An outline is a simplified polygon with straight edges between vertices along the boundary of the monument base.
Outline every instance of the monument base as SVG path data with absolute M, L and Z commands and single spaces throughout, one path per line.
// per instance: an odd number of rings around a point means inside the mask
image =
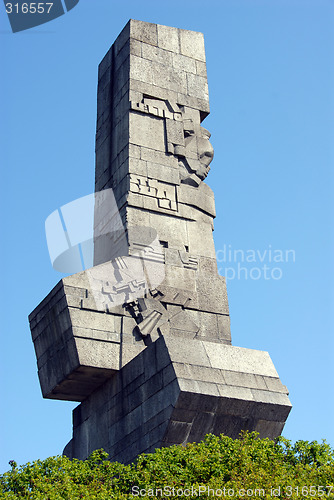
M 287 388 L 282 384 L 267 352 L 248 349 L 203 341 L 160 337 L 116 373 L 73 411 L 73 437 L 63 451 L 70 458 L 86 459 L 94 449 L 102 448 L 108 452 L 111 460 L 130 464 L 140 453 L 149 453 L 160 447 L 201 441 L 207 433 L 219 434 L 223 433 L 233 438 L 237 437 L 242 430 L 257 431 L 261 438 L 274 438 L 280 435 L 291 408 Z

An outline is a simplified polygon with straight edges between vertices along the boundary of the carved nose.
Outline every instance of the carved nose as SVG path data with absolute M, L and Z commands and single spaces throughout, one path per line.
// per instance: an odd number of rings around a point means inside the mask
M 199 148 L 199 157 L 201 162 L 207 165 L 209 165 L 211 162 L 213 158 L 214 154 L 214 150 L 212 145 L 209 140 L 211 136 L 211 134 L 208 130 L 201 126 L 201 137 L 198 144 Z
M 207 148 L 207 152 L 206 150 L 203 154 L 202 152 L 201 158 L 206 156 L 207 157 L 211 159 L 212 160 L 214 156 L 214 151 L 212 146 L 211 143 L 208 143 Z M 210 151 L 209 149 L 210 146 Z
M 209 165 L 211 162 L 214 156 L 214 150 L 212 145 L 207 138 L 203 138 L 201 141 L 200 154 L 199 156 L 201 161 L 206 164 Z

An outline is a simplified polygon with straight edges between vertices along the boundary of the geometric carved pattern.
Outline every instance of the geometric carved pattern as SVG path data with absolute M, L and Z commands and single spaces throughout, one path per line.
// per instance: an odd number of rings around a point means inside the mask
M 198 266 L 198 259 L 189 255 L 190 254 L 185 251 L 183 251 L 179 250 L 179 253 L 181 261 L 186 269 L 190 269 L 197 270 Z
M 130 174 L 130 191 L 136 193 L 147 196 L 156 198 L 158 201 L 158 205 L 159 207 L 176 211 L 177 210 L 176 197 L 176 187 L 170 184 L 160 182 L 157 180 L 138 175 Z
M 134 111 L 139 111 L 143 113 L 149 114 L 151 115 L 174 120 L 178 121 L 182 120 L 182 113 L 178 112 L 179 111 L 174 112 L 174 111 L 171 112 L 164 108 L 160 107 L 157 105 L 148 105 L 148 104 L 130 101 L 130 109 Z M 176 105 L 173 106 L 169 101 L 160 101 L 162 106 L 165 102 L 177 109 Z M 158 99 L 156 102 L 159 103 Z
M 170 333 L 170 327 L 174 330 L 183 330 L 192 333 L 194 337 L 199 330 L 199 326 L 191 319 L 184 308 L 191 300 L 187 293 L 166 286 L 147 292 L 145 296 L 127 304 L 127 308 L 136 320 L 138 329 L 143 338 L 150 335 L 152 340 L 156 340 L 160 334 Z

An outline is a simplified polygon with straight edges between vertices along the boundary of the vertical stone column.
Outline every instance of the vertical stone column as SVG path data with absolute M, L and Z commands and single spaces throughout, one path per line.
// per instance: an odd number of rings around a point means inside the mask
M 96 191 L 112 188 L 126 233 L 129 254 L 133 255 L 144 246 L 149 247 L 156 234 L 163 249 L 163 261 L 165 265 L 165 279 L 160 290 L 159 302 L 155 307 L 151 297 L 146 297 L 146 304 L 141 304 L 141 313 L 147 311 L 148 300 L 156 314 L 162 304 L 171 311 L 163 314 L 164 333 L 179 330 L 176 334 L 196 335 L 218 341 L 230 343 L 227 297 L 224 279 L 218 276 L 212 232 L 215 213 L 213 192 L 203 181 L 208 173 L 214 150 L 209 142 L 210 133 L 201 126 L 201 122 L 209 113 L 208 89 L 203 34 L 195 32 L 130 20 L 99 66 L 97 134 L 96 139 Z M 95 265 L 114 258 L 115 240 L 105 236 L 95 244 Z M 177 315 L 177 320 L 171 321 L 171 315 Z M 152 252 L 152 258 L 162 259 Z

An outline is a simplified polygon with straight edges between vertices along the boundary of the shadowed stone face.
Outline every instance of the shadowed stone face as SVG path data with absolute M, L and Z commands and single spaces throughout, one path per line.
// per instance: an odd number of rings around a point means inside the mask
M 209 140 L 211 136 L 210 132 L 199 124 L 194 124 L 194 120 L 184 119 L 184 142 L 185 146 L 183 151 L 175 148 L 174 153 L 180 157 L 181 178 L 181 182 L 196 187 L 206 178 L 211 167 L 209 166 L 213 159 L 214 153 L 213 147 Z M 184 155 L 184 161 L 182 158 Z
M 209 140 L 211 136 L 210 132 L 206 129 L 204 127 L 200 127 L 201 135 L 198 139 L 198 151 L 201 167 L 197 173 L 198 177 L 202 180 L 206 177 L 210 169 L 209 166 L 213 159 L 214 153 L 213 147 Z

